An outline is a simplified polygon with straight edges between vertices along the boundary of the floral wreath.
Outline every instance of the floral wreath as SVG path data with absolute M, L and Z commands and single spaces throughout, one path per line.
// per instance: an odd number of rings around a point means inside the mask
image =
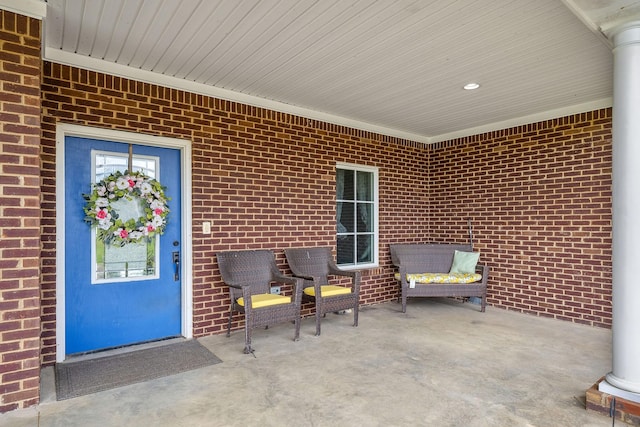
M 164 192 L 165 188 L 156 180 L 147 176 L 140 172 L 123 172 L 117 171 L 92 186 L 93 190 L 90 194 L 83 195 L 87 202 L 84 208 L 85 215 L 85 221 L 97 227 L 97 238 L 108 244 L 123 246 L 128 243 L 134 243 L 145 239 L 149 239 L 156 235 L 161 235 L 165 230 L 169 210 L 166 203 L 170 199 L 165 196 Z M 122 199 L 132 201 L 139 200 L 144 212 L 139 218 L 121 219 L 113 204 Z

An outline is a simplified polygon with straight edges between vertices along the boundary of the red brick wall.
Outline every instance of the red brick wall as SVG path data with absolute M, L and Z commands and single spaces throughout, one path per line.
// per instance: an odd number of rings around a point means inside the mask
M 40 295 L 39 290 L 40 236 L 40 166 L 39 162 L 40 126 L 40 77 L 41 73 L 40 48 L 40 21 L 0 10 L 0 262 L 0 413 L 37 404 L 39 395 L 40 349 Z
M 549 221 L 569 221 L 579 208 L 551 197 L 560 178 L 543 174 L 540 168 L 563 174 L 583 173 L 570 159 L 561 160 L 556 154 L 574 157 L 588 145 L 598 145 L 602 150 L 590 152 L 594 163 L 601 163 L 603 175 L 610 160 L 610 117 L 604 112 L 600 145 L 586 140 L 582 121 L 548 129 L 550 122 L 531 126 L 534 130 L 506 131 L 504 137 L 492 134 L 431 150 L 419 144 L 257 108 L 45 62 L 43 90 L 43 128 L 42 151 L 44 248 L 43 253 L 43 363 L 51 363 L 55 358 L 55 222 L 55 123 L 64 122 L 190 139 L 193 149 L 193 203 L 194 335 L 199 336 L 224 332 L 229 297 L 217 271 L 214 252 L 229 249 L 264 248 L 276 251 L 281 268 L 287 270 L 282 251 L 285 247 L 307 245 L 334 245 L 335 219 L 335 162 L 347 162 L 380 167 L 380 268 L 364 272 L 362 304 L 372 304 L 396 299 L 398 290 L 393 280 L 388 251 L 388 243 L 465 239 L 467 211 L 451 208 L 448 197 L 462 193 L 469 187 L 486 198 L 512 181 L 500 171 L 509 171 L 540 180 L 527 185 L 528 206 L 544 206 Z M 596 244 L 583 238 L 579 245 L 550 228 L 532 237 L 524 250 L 517 235 L 506 238 L 520 218 L 515 211 L 523 203 L 516 191 L 491 204 L 481 202 L 482 209 L 472 211 L 482 257 L 494 267 L 495 276 L 490 278 L 490 302 L 496 306 L 605 326 L 610 325 L 609 288 L 610 263 L 608 182 L 563 181 L 566 187 L 573 182 L 580 190 L 580 217 L 589 223 L 575 223 L 582 233 L 595 226 L 604 234 Z M 541 301 L 528 296 L 533 285 L 565 290 L 565 294 Z M 212 222 L 212 234 L 202 235 L 202 221 Z M 602 307 L 586 314 L 587 300 Z M 523 270 L 524 257 L 530 257 L 536 265 Z M 493 213 L 502 205 L 506 217 L 499 220 Z M 561 300 L 557 313 L 546 306 Z M 585 198 L 600 195 L 596 207 Z M 532 272 L 545 279 L 543 283 L 526 275 Z M 234 328 L 240 328 L 240 316 L 235 318 Z M 565 250 L 574 256 L 558 258 Z M 304 314 L 310 314 L 310 306 L 304 306 Z M 464 199 L 469 207 L 477 202 Z M 522 259 L 521 264 L 513 264 L 513 259 Z M 516 256 L 514 246 L 524 254 Z M 606 270 L 597 270 L 596 261 Z M 576 232 L 565 227 L 560 232 Z
M 488 302 L 492 305 L 538 315 L 605 327 L 611 326 L 611 108 L 438 144 L 430 149 L 429 172 L 429 205 L 432 209 L 429 233 L 434 240 L 466 240 L 467 219 L 471 219 L 477 249 L 481 251 L 481 257 L 491 265 Z
M 381 259 L 386 268 L 365 272 L 362 290 L 362 304 L 371 304 L 396 298 L 397 290 L 389 269 L 388 241 L 426 239 L 426 190 L 425 169 L 427 152 L 418 144 L 266 110 L 46 62 L 42 90 L 43 226 L 43 362 L 50 365 L 55 359 L 55 139 L 56 123 L 63 122 L 189 139 L 192 143 L 193 243 L 193 320 L 195 337 L 225 331 L 228 306 L 228 293 L 219 276 L 214 252 L 229 249 L 262 248 L 274 250 L 282 269 L 287 270 L 282 250 L 287 247 L 309 245 L 335 246 L 335 162 L 348 162 L 380 167 L 381 192 Z M 203 221 L 211 221 L 211 234 L 201 234 Z M 406 210 L 406 200 L 416 202 L 417 210 Z M 241 315 L 234 319 L 234 328 L 240 328 Z M 305 305 L 303 314 L 311 313 L 311 305 Z

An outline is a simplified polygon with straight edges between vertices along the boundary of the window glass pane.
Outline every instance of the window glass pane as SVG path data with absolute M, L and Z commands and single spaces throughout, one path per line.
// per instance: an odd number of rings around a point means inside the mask
M 357 235 L 357 259 L 359 263 L 373 262 L 373 242 L 372 235 Z
M 339 214 L 337 226 L 338 230 L 337 229 L 338 233 L 354 232 L 355 228 L 354 217 L 355 203 L 345 202 L 338 202 L 338 210 Z
M 151 178 L 156 178 L 155 170 L 156 166 L 156 160 L 147 158 L 138 158 L 134 156 L 132 160 L 133 160 L 133 171 L 142 173 Z
M 343 182 L 343 189 L 342 196 L 338 199 L 347 200 L 355 200 L 355 176 L 353 170 L 343 170 L 344 177 Z
M 95 160 L 96 182 L 98 182 L 117 171 L 125 172 L 128 168 L 128 155 L 119 153 L 95 153 Z M 149 158 L 133 156 L 133 171 L 141 172 L 150 177 L 156 179 L 156 158 Z
M 94 278 L 99 283 L 116 281 L 123 279 L 157 277 L 157 258 L 156 249 L 159 242 L 157 235 L 147 240 L 134 243 L 129 243 L 123 246 L 107 245 L 102 241 L 96 238 L 93 250 L 95 264 Z M 126 172 L 128 168 L 128 154 L 122 153 L 116 153 L 94 152 L 95 182 L 99 182 L 117 171 Z M 138 199 L 128 200 L 124 198 L 110 203 L 111 209 L 115 210 L 122 220 L 136 219 L 144 215 L 144 207 L 142 201 Z M 156 178 L 159 159 L 150 157 L 142 157 L 133 155 L 133 171 L 139 171 L 152 178 Z
M 357 171 L 357 201 L 373 201 L 373 181 L 372 176 L 374 175 L 370 172 Z
M 127 168 L 128 156 L 124 155 L 114 154 L 99 153 L 95 155 L 95 182 L 99 182 L 110 175 L 118 171 L 124 172 Z
M 357 205 L 357 232 L 373 232 L 373 204 L 359 203 Z
M 354 264 L 355 242 L 355 236 L 350 235 L 348 236 L 338 236 L 337 241 L 337 264 Z

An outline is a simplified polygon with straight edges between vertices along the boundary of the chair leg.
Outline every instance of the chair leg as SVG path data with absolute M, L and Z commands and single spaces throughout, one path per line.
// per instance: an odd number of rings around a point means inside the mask
M 315 335 L 318 336 L 320 336 L 321 332 L 321 316 L 322 316 L 318 308 L 316 308 L 316 317 L 315 315 L 316 321 L 316 331 Z
M 248 323 L 246 323 L 245 328 L 245 343 L 244 354 L 249 354 L 253 353 L 253 350 L 251 346 L 251 329 Z
M 232 306 L 230 306 L 229 313 L 228 324 L 226 337 L 230 337 L 230 333 L 232 321 L 232 312 L 233 314 Z
M 300 328 L 301 320 L 299 314 L 295 321 L 294 320 L 295 328 L 294 341 L 298 341 L 299 340 Z
M 323 312 L 323 302 L 321 298 L 316 298 L 315 301 L 315 311 L 316 327 L 316 331 L 315 335 L 320 337 L 321 331 L 321 318 L 327 314 Z
M 358 308 L 359 308 L 357 303 L 354 308 L 354 322 L 353 326 L 356 327 L 358 326 L 358 315 L 359 311 Z

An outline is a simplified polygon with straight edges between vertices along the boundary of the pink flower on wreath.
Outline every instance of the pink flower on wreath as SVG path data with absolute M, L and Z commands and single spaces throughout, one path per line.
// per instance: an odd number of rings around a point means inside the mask
M 148 224 L 146 227 L 146 228 L 148 232 L 152 232 L 156 229 L 155 228 L 152 224 Z
M 101 209 L 96 212 L 96 218 L 100 219 L 104 219 L 106 218 L 108 213 L 106 209 Z
M 133 188 L 135 185 L 136 184 L 134 180 L 130 178 L 128 179 L 129 187 Z
M 125 229 L 120 229 L 119 232 L 119 237 L 123 239 L 127 238 L 129 234 L 127 230 Z
M 163 211 L 163 209 L 161 208 L 155 208 L 157 209 L 153 209 L 155 210 L 153 211 L 155 215 L 162 215 Z

